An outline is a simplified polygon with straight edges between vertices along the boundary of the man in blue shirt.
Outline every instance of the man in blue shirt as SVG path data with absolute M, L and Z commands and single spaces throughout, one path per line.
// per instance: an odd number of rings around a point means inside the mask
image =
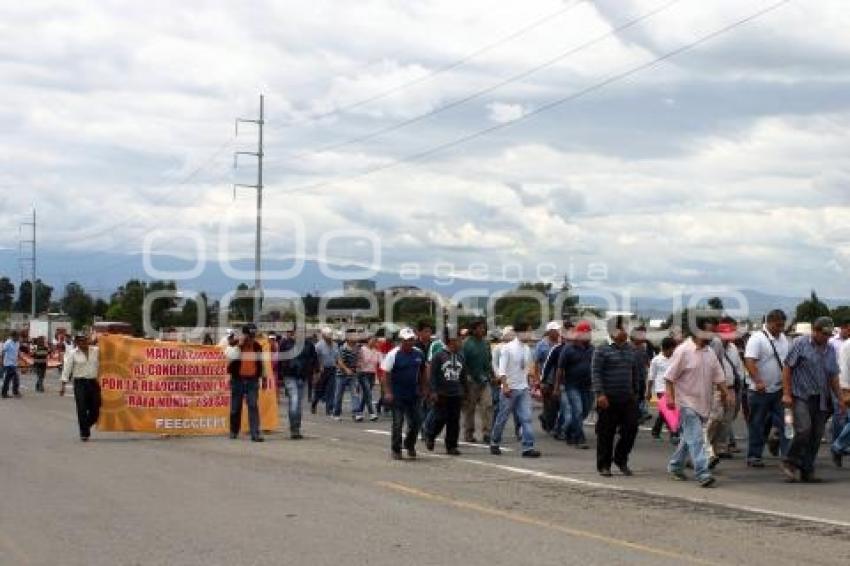
M 18 364 L 19 348 L 20 346 L 18 332 L 13 330 L 9 337 L 3 344 L 2 348 L 3 370 L 4 377 L 2 388 L 2 398 L 8 398 L 9 386 L 11 381 L 13 395 L 20 398 L 19 383 L 19 377 L 17 368 Z
M 316 415 L 317 405 L 321 400 L 325 403 L 326 414 L 330 416 L 333 410 L 334 397 L 336 386 L 336 374 L 337 368 L 336 364 L 339 354 L 339 347 L 333 339 L 333 332 L 331 328 L 326 327 L 321 330 L 321 337 L 316 346 L 316 352 L 319 362 L 318 370 L 319 374 L 314 390 L 314 394 L 311 405 L 311 412 Z
M 303 336 L 303 343 L 289 364 L 289 368 L 283 374 L 283 383 L 287 393 L 288 401 L 288 415 L 290 430 L 290 438 L 294 440 L 304 439 L 301 432 L 302 416 L 302 403 L 305 391 L 305 384 L 309 385 L 312 381 L 314 372 L 318 364 L 318 359 L 315 346 L 311 338 L 304 335 L 305 331 L 304 326 L 298 326 L 295 331 L 288 332 L 286 337 L 281 343 L 280 353 L 292 356 L 296 346 L 295 332 L 299 332 L 299 338 Z M 308 391 L 308 399 L 310 398 L 311 387 Z
M 410 328 L 403 328 L 398 335 L 402 343 L 388 353 L 382 364 L 385 375 L 385 399 L 392 407 L 392 426 L 391 445 L 392 459 L 402 460 L 402 445 L 407 451 L 409 458 L 416 459 L 415 445 L 421 426 L 420 404 L 426 389 L 425 355 L 413 345 L 416 339 L 416 333 Z M 406 419 L 408 428 L 402 444 L 402 430 Z
M 592 408 L 593 402 L 593 393 L 591 387 L 591 366 L 594 348 L 591 344 L 592 326 L 588 321 L 580 321 L 575 329 L 575 338 L 572 343 L 563 347 L 559 356 L 555 391 L 560 392 L 560 406 L 564 421 L 563 435 L 568 445 L 583 449 L 589 448 L 583 428 L 583 423 Z
M 846 408 L 842 398 L 838 377 L 839 370 L 833 347 L 827 342 L 833 333 L 834 325 L 830 317 L 820 317 L 813 323 L 811 336 L 801 336 L 795 339 L 785 360 L 783 371 L 783 389 L 782 404 L 793 411 L 793 438 L 781 468 L 790 481 L 802 481 L 808 483 L 820 482 L 814 475 L 814 464 L 825 428 L 826 421 L 832 411 L 832 393 L 838 400 L 840 414 L 845 414 Z
M 553 409 L 558 403 L 554 387 L 554 375 L 545 373 L 545 364 L 552 350 L 561 343 L 561 332 L 564 327 L 563 322 L 553 321 L 546 325 L 546 335 L 538 342 L 533 351 L 533 363 L 532 372 L 535 378 L 541 385 L 541 392 L 544 409 L 539 418 L 542 427 L 545 432 L 551 431 L 553 427 L 557 409 Z

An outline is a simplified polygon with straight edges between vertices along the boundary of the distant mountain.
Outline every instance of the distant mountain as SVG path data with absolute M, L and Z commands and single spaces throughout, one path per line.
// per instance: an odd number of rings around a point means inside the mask
M 39 254 L 39 267 L 37 276 L 54 287 L 56 294 L 68 283 L 76 280 L 91 293 L 105 297 L 129 279 L 175 279 L 167 275 L 194 270 L 195 262 L 171 256 L 155 256 L 150 263 L 161 275 L 153 278 L 147 275 L 142 256 L 124 254 L 45 251 Z M 295 292 L 299 294 L 341 291 L 344 279 L 362 277 L 362 268 L 350 265 L 325 265 L 313 260 L 305 260 L 302 268 L 294 277 L 284 280 L 267 280 L 264 284 L 266 289 Z M 177 281 L 179 289 L 204 291 L 211 297 L 219 297 L 233 290 L 241 283 L 253 286 L 253 259 L 233 260 L 229 269 L 238 271 L 241 277 L 231 277 L 218 262 L 210 261 L 205 263 L 198 274 Z M 447 284 L 438 277 L 427 275 L 416 279 L 404 278 L 396 273 L 380 273 L 370 278 L 376 282 L 378 289 L 406 285 L 435 290 L 446 296 L 472 288 L 481 288 L 487 293 L 512 289 L 516 284 L 508 282 L 471 281 L 456 279 Z M 11 250 L 0 250 L 0 276 L 5 275 L 16 281 L 21 277 L 16 252 Z M 294 261 L 264 260 L 264 268 L 269 271 L 285 271 L 293 266 Z M 331 277 L 326 273 L 332 269 L 339 277 Z
M 721 296 L 727 309 L 740 309 L 745 310 L 749 313 L 747 317 L 753 319 L 759 318 L 769 311 L 777 308 L 785 311 L 789 318 L 793 318 L 796 307 L 799 303 L 808 298 L 808 294 L 797 296 L 785 296 L 770 294 L 748 289 L 738 290 L 744 301 L 740 303 L 730 296 Z M 631 311 L 643 317 L 651 319 L 665 318 L 672 312 L 688 306 L 694 301 L 694 295 L 684 294 L 678 301 L 670 298 L 635 297 L 631 302 Z M 850 305 L 850 299 L 819 298 L 831 308 L 843 305 Z M 599 307 L 605 307 L 605 302 L 588 297 L 587 300 L 582 299 L 582 304 L 588 304 Z M 700 300 L 696 305 L 704 305 L 706 300 Z M 704 299 L 701 294 L 698 299 Z
M 76 280 L 91 293 L 105 298 L 119 286 L 131 278 L 152 279 L 146 275 L 141 255 L 75 251 L 58 251 L 44 250 L 39 253 L 39 277 L 54 287 L 54 296 L 60 296 L 65 285 Z M 325 271 L 329 268 L 341 273 L 338 279 L 327 276 L 321 263 L 305 259 L 303 267 L 293 279 L 282 281 L 266 281 L 265 288 L 294 292 L 300 295 L 322 293 L 342 290 L 342 278 L 353 275 L 358 278 L 357 267 L 341 265 L 323 266 Z M 253 259 L 232 261 L 232 268 L 240 271 L 244 277 L 231 278 L 218 262 L 208 262 L 202 266 L 199 273 L 188 279 L 178 281 L 178 287 L 185 290 L 205 291 L 211 298 L 217 298 L 235 289 L 239 283 L 253 284 Z M 444 296 L 479 288 L 485 295 L 514 288 L 517 283 L 500 281 L 485 281 L 454 279 L 448 283 L 430 274 L 412 280 L 395 273 L 380 273 L 372 278 L 380 289 L 392 286 L 411 285 L 440 292 Z M 751 318 L 757 318 L 773 308 L 784 309 L 791 317 L 795 308 L 806 296 L 781 296 L 746 289 L 740 291 L 747 304 Z M 684 295 L 678 303 L 669 297 L 634 297 L 630 309 L 645 318 L 665 318 L 679 305 L 688 305 L 693 295 Z M 185 272 L 193 269 L 195 262 L 170 256 L 156 256 L 153 260 L 153 267 L 162 272 Z M 20 276 L 16 250 L 0 250 L 0 276 L 7 275 L 16 283 Z M 577 288 L 582 304 L 604 308 L 608 304 L 593 297 L 593 291 Z M 293 261 L 269 260 L 264 262 L 266 270 L 284 270 L 292 266 Z M 831 307 L 850 304 L 850 299 L 821 299 Z M 727 309 L 735 307 L 734 300 L 725 299 Z M 621 298 L 615 294 L 615 298 L 622 304 Z

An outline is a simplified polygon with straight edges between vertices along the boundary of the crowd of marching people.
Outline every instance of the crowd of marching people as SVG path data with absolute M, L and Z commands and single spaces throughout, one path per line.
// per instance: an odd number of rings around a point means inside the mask
M 349 392 L 351 418 L 358 422 L 392 416 L 391 455 L 394 459 L 415 458 L 419 436 L 431 451 L 441 435 L 448 455 L 459 455 L 459 441 L 488 444 L 491 454 L 500 455 L 505 427 L 511 421 L 523 458 L 541 457 L 535 443 L 534 398 L 540 399 L 539 424 L 541 431 L 580 451 L 591 447 L 586 432 L 587 419 L 595 414 L 596 467 L 601 476 L 610 477 L 614 468 L 626 477 L 633 474 L 628 462 L 641 424 L 653 421 L 651 436 L 662 443 L 664 429 L 674 449 L 667 466 L 671 479 L 684 480 L 690 467 L 699 486 L 710 487 L 716 482 L 712 472 L 722 461 L 744 451 L 748 467 L 763 468 L 765 448 L 780 459 L 780 468 L 789 481 L 816 483 L 815 460 L 829 420 L 833 419 L 830 451 L 834 464 L 840 467 L 850 450 L 850 424 L 845 416 L 850 387 L 850 323 L 836 328 L 828 316 L 814 321 L 811 334 L 790 338 L 786 333 L 787 318 L 780 309 L 767 313 L 761 330 L 739 333 L 735 319 L 698 318 L 689 337 L 673 331 L 657 345 L 648 340 L 644 326 L 629 327 L 627 318 L 612 318 L 608 323 L 608 339 L 594 345 L 590 321 L 553 321 L 538 342 L 525 326 L 505 327 L 493 339 L 483 320 L 459 329 L 446 328 L 437 337 L 430 322 L 403 329 L 395 336 L 364 336 L 352 328 L 339 335 L 325 327 L 316 338 L 297 339 L 294 331 L 272 336 L 274 367 L 281 390 L 286 392 L 291 438 L 302 439 L 301 410 L 306 402 L 314 415 L 322 405 L 325 414 L 338 421 L 343 419 L 345 394 Z M 741 415 L 746 423 L 746 444 L 739 447 L 734 425 Z M 654 400 L 658 415 L 649 414 Z
M 380 331 L 370 336 L 351 328 L 339 334 L 326 327 L 315 337 L 295 331 L 268 334 L 273 376 L 265 376 L 266 359 L 256 327 L 247 324 L 240 332 L 230 330 L 219 345 L 227 359 L 231 388 L 230 438 L 239 438 L 243 405 L 247 405 L 250 439 L 262 443 L 258 406 L 260 379 L 274 377 L 287 412 L 291 439 L 302 439 L 303 407 L 341 422 L 348 393 L 350 419 L 356 422 L 391 417 L 391 458 L 416 458 L 419 438 L 431 452 L 441 436 L 447 455 L 458 456 L 461 441 L 486 444 L 494 457 L 500 455 L 505 429 L 510 422 L 524 458 L 541 457 L 536 445 L 535 404 L 539 400 L 539 430 L 578 450 L 591 449 L 585 425 L 595 416 L 596 469 L 601 476 L 610 477 L 614 468 L 623 476 L 632 476 L 629 460 L 641 424 L 652 422 L 651 437 L 662 443 L 664 430 L 674 449 L 667 466 L 671 479 L 684 480 L 689 466 L 700 487 L 715 485 L 714 468 L 743 451 L 749 468 L 765 468 L 764 451 L 780 457 L 780 468 L 789 481 L 816 483 L 815 460 L 831 418 L 829 449 L 834 464 L 840 468 L 850 449 L 850 423 L 845 412 L 850 396 L 850 322 L 836 328 L 828 316 L 813 321 L 811 334 L 788 337 L 786 315 L 780 310 L 769 311 L 760 330 L 740 333 L 734 319 L 697 318 L 689 337 L 673 330 L 656 345 L 647 339 L 646 329 L 618 316 L 607 322 L 607 339 L 595 344 L 590 321 L 551 321 L 538 342 L 526 326 L 503 327 L 494 338 L 482 319 L 462 328 L 444 328 L 437 336 L 429 321 L 388 336 Z M 87 441 L 100 409 L 97 347 L 81 335 L 65 342 L 60 393 L 73 381 L 81 439 Z M 2 345 L 3 373 L 2 397 L 20 396 L 18 372 L 19 336 L 13 332 Z M 40 342 L 34 346 L 37 391 L 43 391 L 46 348 Z M 741 416 L 746 424 L 746 443 L 740 446 L 734 425 Z M 658 413 L 649 411 L 653 401 Z

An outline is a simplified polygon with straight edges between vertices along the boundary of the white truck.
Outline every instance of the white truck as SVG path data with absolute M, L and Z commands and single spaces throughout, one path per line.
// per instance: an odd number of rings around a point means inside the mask
M 47 343 L 52 344 L 55 340 L 57 332 L 68 334 L 72 334 L 72 322 L 64 320 L 53 320 L 49 318 L 47 319 L 37 319 L 29 321 L 29 330 L 28 335 L 30 340 L 40 337 L 44 337 Z

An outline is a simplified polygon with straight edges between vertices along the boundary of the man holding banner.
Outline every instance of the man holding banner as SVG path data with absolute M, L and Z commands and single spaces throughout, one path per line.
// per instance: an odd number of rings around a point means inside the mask
M 256 327 L 252 324 L 244 326 L 242 331 L 243 335 L 240 347 L 239 370 L 237 379 L 232 385 L 232 390 L 230 416 L 230 439 L 236 439 L 240 433 L 243 399 L 247 402 L 251 442 L 264 442 L 264 438 L 260 434 L 258 399 L 259 395 L 259 382 L 263 375 L 263 349 L 256 340 Z

